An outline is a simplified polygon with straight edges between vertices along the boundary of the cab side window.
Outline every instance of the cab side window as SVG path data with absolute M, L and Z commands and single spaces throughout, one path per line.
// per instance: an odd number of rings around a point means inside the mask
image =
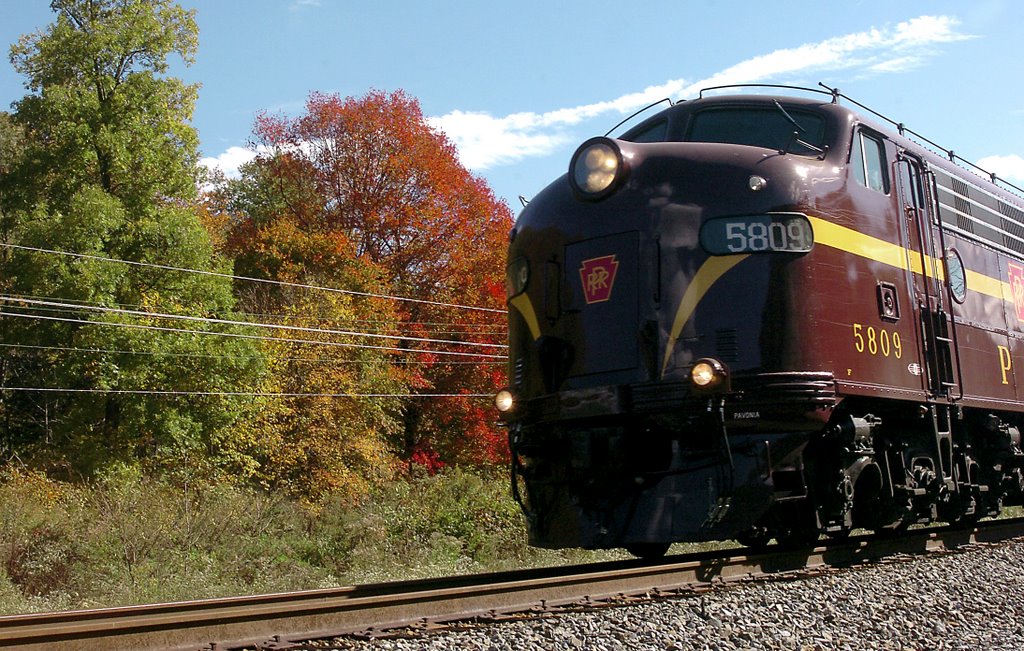
M 663 120 L 637 133 L 625 135 L 624 139 L 631 142 L 642 143 L 663 142 L 667 141 L 668 122 Z
M 885 148 L 882 140 L 859 129 L 855 134 L 850 159 L 851 172 L 860 184 L 871 189 L 887 195 L 890 187 L 885 155 Z

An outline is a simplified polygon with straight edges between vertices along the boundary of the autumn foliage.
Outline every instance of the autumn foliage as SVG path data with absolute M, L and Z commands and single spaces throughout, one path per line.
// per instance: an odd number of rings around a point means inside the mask
M 494 464 L 503 462 L 508 452 L 503 433 L 496 427 L 488 396 L 504 381 L 504 252 L 512 215 L 481 180 L 463 168 L 450 141 L 428 126 L 417 101 L 403 93 L 374 91 L 360 98 L 313 93 L 300 117 L 262 114 L 255 123 L 254 144 L 261 154 L 232 185 L 222 203 L 234 215 L 223 236 L 227 253 L 236 260 L 236 274 L 356 291 L 342 300 L 274 286 L 245 290 L 241 297 L 253 310 L 313 318 L 320 328 L 363 332 L 375 337 L 344 336 L 353 349 L 335 348 L 338 364 L 316 380 L 309 369 L 280 364 L 274 375 L 280 388 L 335 392 L 399 396 L 378 400 L 368 423 L 365 402 L 326 398 L 317 403 L 293 404 L 274 417 L 271 429 L 284 433 L 276 461 L 287 454 L 283 441 L 305 441 L 298 449 L 326 451 L 338 435 L 363 443 L 348 445 L 348 460 L 334 466 L 360 469 L 361 476 L 390 453 L 403 464 L 419 464 L 432 469 L 448 463 Z M 358 358 L 378 370 L 361 376 L 351 370 Z M 364 422 L 360 434 L 345 430 L 354 421 Z M 284 466 L 301 467 L 295 458 Z M 439 397 L 409 397 L 420 393 Z
M 507 455 L 504 433 L 495 426 L 489 396 L 505 381 L 503 258 L 512 217 L 507 206 L 459 163 L 453 144 L 429 126 L 416 100 L 401 92 L 371 92 L 357 99 L 313 92 L 300 116 L 260 115 L 253 128 L 255 159 L 233 180 L 200 171 L 197 133 L 190 123 L 199 89 L 167 73 L 176 59 L 188 66 L 199 49 L 195 13 L 170 0 L 54 0 L 55 22 L 45 30 L 25 35 L 10 50 L 10 61 L 25 78 L 26 95 L 0 116 L 0 387 L 0 458 L 66 478 L 93 480 L 119 468 L 164 474 L 186 486 L 202 481 L 259 485 L 316 503 L 364 497 L 386 480 L 409 470 L 502 463 Z

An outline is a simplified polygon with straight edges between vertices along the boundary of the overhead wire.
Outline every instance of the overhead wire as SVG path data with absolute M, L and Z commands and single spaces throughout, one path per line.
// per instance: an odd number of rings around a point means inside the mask
M 469 324 L 417 322 L 383 321 L 363 319 L 348 319 L 336 321 L 315 316 L 275 314 L 258 314 L 241 312 L 240 316 L 260 316 L 302 321 L 324 321 L 338 323 L 386 324 L 393 326 L 442 326 L 474 328 L 478 326 L 487 330 L 426 330 L 428 334 L 455 336 L 459 335 L 478 336 L 504 335 L 507 331 L 507 326 L 491 326 L 484 324 Z M 51 297 L 20 293 L 0 297 L 0 301 L 7 300 L 11 302 L 38 302 L 32 309 L 41 312 L 67 313 L 79 309 L 88 309 L 96 305 L 72 299 L 63 299 L 69 301 L 61 307 L 52 307 L 62 302 Z M 238 321 L 239 324 L 268 328 L 285 329 L 295 327 L 286 324 L 250 321 Z M 359 336 L 378 337 L 388 337 L 383 332 L 369 333 L 360 331 L 352 334 Z M 121 311 L 127 313 L 132 312 L 125 305 L 115 303 L 119 308 L 103 307 L 108 310 Z M 421 338 L 422 341 L 436 343 L 453 343 L 447 340 L 432 338 Z M 390 335 L 392 338 L 409 341 L 412 336 Z M 310 332 L 330 332 L 323 328 L 309 328 Z M 459 342 L 463 345 L 474 345 L 479 342 Z M 489 344 L 479 341 L 480 345 L 504 346 L 497 344 Z M 146 314 L 160 315 L 143 311 Z M 189 318 L 181 315 L 176 315 L 181 318 Z M 396 328 L 389 328 L 393 333 Z
M 426 321 L 408 321 L 397 319 L 384 320 L 380 319 L 342 318 L 337 319 L 311 314 L 252 312 L 240 311 L 235 313 L 241 317 L 257 319 L 286 319 L 290 320 L 328 322 L 338 324 L 358 324 L 388 326 L 414 326 L 426 329 L 437 328 L 452 328 L 452 333 L 467 334 L 477 334 L 472 331 L 485 331 L 490 334 L 501 334 L 507 331 L 507 325 L 503 323 L 481 323 Z M 35 294 L 11 293 L 10 296 L 30 299 L 69 302 L 75 304 L 89 305 L 90 303 L 73 299 Z M 126 303 L 113 303 L 111 306 L 126 309 L 139 309 L 143 305 Z
M 309 333 L 360 337 L 415 342 L 505 349 L 507 345 L 318 328 L 171 314 L 41 299 L 34 297 L 0 296 L 1 301 L 22 303 L 36 310 L 68 311 L 85 310 L 105 313 L 231 326 L 265 328 Z M 4 248 L 194 274 L 256 283 L 483 312 L 503 314 L 504 310 L 436 301 L 259 278 L 152 263 L 124 260 L 102 256 L 5 243 L 0 243 Z M 481 358 L 487 360 L 504 360 L 507 356 L 482 353 L 417 349 L 281 337 L 275 337 L 128 323 L 107 322 L 4 311 L 2 316 L 186 334 L 216 336 L 244 339 L 409 353 Z M 439 398 L 443 397 L 490 398 L 491 394 L 443 393 L 300 393 L 85 389 L 19 386 L 15 387 L 0 387 L 1 391 L 147 395 L 164 396 L 276 397 L 375 398 Z M 44 350 L 209 357 L 231 357 L 143 351 L 117 351 L 0 343 L 0 346 Z M 399 322 L 402 326 L 423 325 L 454 327 L 493 328 L 500 334 L 502 326 L 485 324 L 407 323 Z M 447 361 L 453 364 L 500 364 L 502 361 Z M 443 334 L 485 334 L 452 329 Z M 318 361 L 284 357 L 282 361 Z M 355 320 L 360 323 L 389 323 L 364 320 Z M 281 314 L 278 318 L 295 318 Z
M 3 317 L 28 318 L 52 321 L 84 324 L 98 326 L 119 327 L 185 334 L 191 334 L 217 336 L 251 340 L 320 345 L 349 348 L 377 350 L 395 352 L 449 356 L 478 357 L 490 359 L 506 359 L 506 356 L 483 353 L 414 349 L 384 346 L 376 346 L 343 342 L 311 340 L 280 337 L 268 337 L 238 333 L 220 332 L 204 330 L 194 330 L 137 324 L 96 321 L 11 312 L 2 312 Z
M 85 348 L 62 346 L 48 346 L 0 342 L 0 348 L 10 348 L 37 351 L 47 351 L 98 354 L 109 355 L 126 355 L 210 359 L 226 359 L 246 361 L 256 361 L 263 358 L 252 355 L 220 355 L 200 353 L 182 353 L 166 351 L 136 350 L 93 348 Z M 329 358 L 275 357 L 276 361 L 289 362 L 318 363 L 327 363 L 335 365 L 357 365 L 380 364 L 382 360 L 349 360 Z M 471 361 L 451 360 L 444 363 L 448 365 L 503 365 L 504 361 Z M 406 360 L 388 360 L 387 363 L 392 365 L 415 364 L 420 363 Z
M 472 398 L 492 398 L 492 394 L 430 393 L 318 393 L 235 392 L 195 391 L 146 390 L 128 390 L 106 389 L 31 387 L 0 387 L 0 391 L 26 392 L 73 393 L 104 394 L 178 396 L 237 397 L 321 397 L 344 398 L 436 398 L 449 397 Z
M 507 349 L 507 345 L 478 342 L 469 342 L 418 337 L 403 335 L 390 335 L 340 330 L 313 328 L 280 324 L 270 324 L 205 317 L 124 309 L 76 303 L 70 303 L 15 297 L 7 295 L 0 295 L 0 301 L 22 303 L 26 305 L 79 310 L 153 318 L 189 321 L 187 322 L 274 329 L 297 332 L 344 336 L 355 336 L 391 340 L 425 343 L 467 346 L 476 346 L 487 348 Z
M 189 273 L 235 280 L 322 291 L 342 294 L 454 308 L 494 313 L 505 313 L 502 309 L 480 307 L 390 295 L 325 287 L 307 284 L 243 276 L 176 266 L 125 260 L 90 254 L 86 254 L 7 243 L 0 243 L 0 247 L 17 250 L 51 254 L 91 260 L 124 264 L 134 266 Z

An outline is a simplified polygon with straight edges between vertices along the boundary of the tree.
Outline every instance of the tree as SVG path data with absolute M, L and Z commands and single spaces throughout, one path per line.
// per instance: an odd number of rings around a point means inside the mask
M 190 124 L 197 89 L 165 74 L 172 54 L 191 64 L 199 38 L 193 15 L 167 0 L 53 0 L 56 21 L 46 31 L 27 35 L 11 48 L 11 62 L 26 78 L 27 95 L 16 103 L 12 121 L 24 133 L 23 150 L 12 159 L 3 186 L 3 276 L 8 297 L 3 305 L 4 387 L 57 388 L 61 392 L 3 391 L 7 450 L 36 456 L 86 474 L 113 460 L 139 460 L 176 466 L 185 458 L 202 459 L 213 469 L 252 468 L 231 436 L 231 426 L 252 409 L 251 401 L 211 394 L 254 385 L 264 362 L 251 341 L 173 331 L 197 328 L 154 316 L 136 316 L 125 311 L 230 317 L 235 306 L 230 282 L 221 277 L 175 271 L 172 267 L 224 273 L 231 267 L 217 256 L 194 208 L 198 138 Z M 188 395 L 154 396 L 136 392 L 171 389 Z
M 404 391 L 404 371 L 390 364 L 388 351 L 395 343 L 342 333 L 366 330 L 379 322 L 395 319 L 392 302 L 367 295 L 378 289 L 380 270 L 354 257 L 346 241 L 328 233 L 306 233 L 285 215 L 274 219 L 265 212 L 276 204 L 265 192 L 267 179 L 261 175 L 261 166 L 250 166 L 241 180 L 233 181 L 206 196 L 214 230 L 233 223 L 222 236 L 227 250 L 233 255 L 239 277 L 267 279 L 273 283 L 237 282 L 242 305 L 256 319 L 281 326 L 276 340 L 265 341 L 262 348 L 271 366 L 262 390 L 285 396 L 268 402 L 252 424 L 252 456 L 261 460 L 260 478 L 267 486 L 315 501 L 328 493 L 353 498 L 365 495 L 371 485 L 395 475 L 394 435 L 400 426 L 401 403 L 393 396 Z
M 235 251 L 240 260 L 251 258 L 255 240 L 250 237 L 276 223 L 288 222 L 300 236 L 330 239 L 355 262 L 377 274 L 377 292 L 413 299 L 395 303 L 396 319 L 387 332 L 404 338 L 398 347 L 424 351 L 404 357 L 407 387 L 413 392 L 455 394 L 490 394 L 500 382 L 503 329 L 503 257 L 512 214 L 481 181 L 460 165 L 451 142 L 428 126 L 417 101 L 402 92 L 372 91 L 360 99 L 319 93 L 310 94 L 304 114 L 296 118 L 263 114 L 257 119 L 254 140 L 262 154 L 239 181 L 239 196 L 247 197 L 246 218 L 237 225 L 235 239 L 246 233 L 250 240 Z M 401 435 L 394 441 L 406 459 L 453 461 L 495 461 L 504 454 L 504 440 L 493 431 L 487 400 L 454 397 L 442 400 L 411 399 L 404 402 Z M 271 274 L 276 270 L 266 266 L 261 272 Z M 491 312 L 459 306 L 484 307 Z

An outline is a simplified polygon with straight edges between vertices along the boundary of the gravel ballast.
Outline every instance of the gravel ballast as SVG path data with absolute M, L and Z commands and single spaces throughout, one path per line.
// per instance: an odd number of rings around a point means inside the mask
M 428 649 L 441 651 L 600 650 L 640 649 L 725 651 L 778 649 L 808 651 L 847 650 L 1024 650 L 1024 540 L 993 546 L 981 546 L 958 552 L 917 557 L 905 561 L 839 570 L 797 580 L 776 580 L 722 585 L 700 596 L 662 599 L 638 604 L 545 616 L 509 623 L 428 634 L 414 639 L 338 640 L 324 648 L 398 651 Z

